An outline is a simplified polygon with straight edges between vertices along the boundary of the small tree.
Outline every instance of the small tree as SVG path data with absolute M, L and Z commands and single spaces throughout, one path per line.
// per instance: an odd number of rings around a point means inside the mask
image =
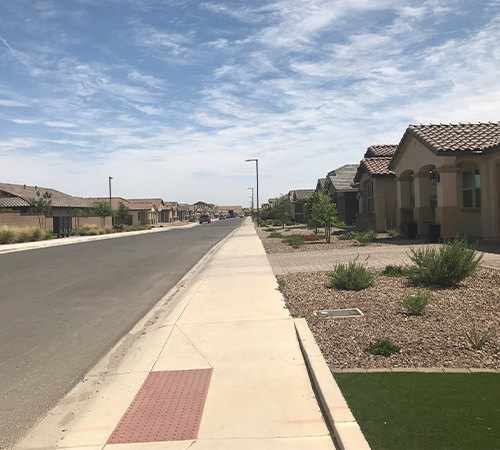
M 124 220 L 131 216 L 130 210 L 123 202 L 119 202 L 119 206 L 117 211 L 115 216 L 122 220 Z
M 42 195 L 38 189 L 36 193 L 37 198 L 32 198 L 31 201 L 38 216 L 39 224 L 40 228 L 46 229 L 46 215 L 51 211 L 52 205 L 52 195 L 47 191 Z
M 317 228 L 323 225 L 323 223 L 319 222 L 312 212 L 315 204 L 317 204 L 320 200 L 322 193 L 318 191 L 314 191 L 311 195 L 307 202 L 306 207 L 306 216 L 305 214 L 306 223 L 309 227 L 314 228 L 315 234 L 319 233 Z
M 104 228 L 105 222 L 105 218 L 114 216 L 116 212 L 113 209 L 110 203 L 106 201 L 101 201 L 99 202 L 94 202 L 92 208 L 93 213 L 98 216 L 101 217 L 101 224 Z
M 337 218 L 337 212 L 335 204 L 332 202 L 331 197 L 327 194 L 318 192 L 318 199 L 314 204 L 312 208 L 311 214 L 312 220 L 323 225 L 325 229 L 326 240 L 327 244 L 331 242 L 331 227 L 332 223 L 336 222 Z
M 282 227 L 284 228 L 287 217 L 290 215 L 291 207 L 291 203 L 290 199 L 288 195 L 282 195 L 276 199 L 273 208 L 272 207 L 274 217 L 282 222 Z

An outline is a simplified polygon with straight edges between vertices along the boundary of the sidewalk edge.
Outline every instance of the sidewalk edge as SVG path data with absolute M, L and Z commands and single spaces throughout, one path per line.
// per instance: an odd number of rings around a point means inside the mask
M 334 432 L 334 436 L 341 450 L 371 450 L 369 445 L 361 431 L 359 425 L 352 414 L 323 356 L 305 319 L 302 318 L 298 319 L 294 319 L 294 323 L 300 347 L 302 352 L 308 369 L 311 375 L 312 381 L 318 395 L 318 399 L 326 415 L 325 419 Z

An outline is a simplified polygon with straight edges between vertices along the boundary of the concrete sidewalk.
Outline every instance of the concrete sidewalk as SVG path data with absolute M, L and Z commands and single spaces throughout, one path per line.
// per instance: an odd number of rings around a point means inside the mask
M 237 230 L 219 244 L 102 360 L 15 448 L 20 449 L 105 449 L 176 450 L 193 449 L 306 450 L 335 448 L 314 394 L 298 341 L 293 319 L 289 316 L 267 257 L 251 222 L 248 218 Z M 205 375 L 206 399 L 203 405 L 202 395 L 180 394 L 175 402 L 164 391 L 148 397 L 147 387 L 153 375 L 168 376 L 175 371 L 182 381 L 186 376 Z M 161 418 L 154 412 L 162 408 L 174 408 L 175 427 L 182 427 L 184 411 L 189 409 L 186 398 L 198 409 L 199 425 L 189 423 L 194 433 L 189 439 L 175 440 L 157 439 L 161 434 Z M 142 427 L 153 429 L 141 443 L 133 440 Z M 147 399 L 134 410 L 133 406 L 141 402 L 135 397 L 141 390 Z M 112 443 L 119 430 L 125 443 Z M 127 417 L 133 417 L 132 422 L 126 422 Z

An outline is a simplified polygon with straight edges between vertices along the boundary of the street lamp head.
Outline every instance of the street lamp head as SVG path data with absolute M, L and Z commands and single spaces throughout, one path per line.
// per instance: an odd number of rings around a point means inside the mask
M 246 162 L 258 161 L 258 159 L 247 159 Z

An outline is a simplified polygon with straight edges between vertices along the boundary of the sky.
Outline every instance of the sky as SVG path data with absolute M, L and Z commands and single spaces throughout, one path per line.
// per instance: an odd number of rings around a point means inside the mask
M 256 164 L 245 159 L 258 159 L 260 203 L 294 189 L 311 189 L 330 171 L 345 164 L 358 164 L 370 144 L 398 144 L 409 124 L 500 121 L 500 0 L 247 0 L 207 1 L 169 0 L 0 0 L 0 182 L 50 187 L 78 197 L 109 196 L 108 177 L 112 178 L 112 195 L 128 198 L 156 198 L 187 203 L 203 201 L 220 205 L 250 205 L 251 187 L 256 191 Z

